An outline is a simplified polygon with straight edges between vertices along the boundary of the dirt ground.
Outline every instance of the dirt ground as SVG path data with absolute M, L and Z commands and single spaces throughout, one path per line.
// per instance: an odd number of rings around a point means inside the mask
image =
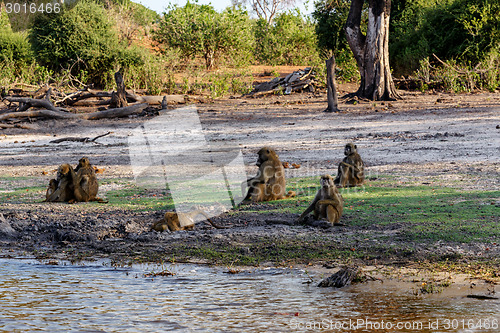
M 281 160 L 301 164 L 300 169 L 286 169 L 287 177 L 312 176 L 328 173 L 336 174 L 336 166 L 343 156 L 343 146 L 348 142 L 355 142 L 367 166 L 368 177 L 384 174 L 396 175 L 398 181 L 405 180 L 428 182 L 439 180 L 439 185 L 471 190 L 498 190 L 500 186 L 500 93 L 461 94 L 402 92 L 404 99 L 392 102 L 340 102 L 341 113 L 324 113 L 326 97 L 323 93 L 308 93 L 260 98 L 235 97 L 196 105 L 206 139 L 212 143 L 228 144 L 242 150 L 248 175 L 255 174 L 256 152 L 264 145 L 271 145 L 279 153 Z M 200 224 L 195 231 L 171 233 L 149 232 L 151 221 L 160 217 L 162 212 L 146 211 L 137 212 L 102 204 L 76 204 L 42 203 L 40 198 L 30 204 L 8 200 L 0 204 L 0 245 L 4 255 L 10 251 L 23 251 L 49 257 L 110 257 L 117 260 L 139 258 L 158 260 L 167 259 L 173 255 L 198 260 L 195 249 L 210 244 L 219 249 L 229 245 L 250 256 L 255 246 L 270 247 L 284 238 L 297 242 L 301 246 L 314 246 L 315 240 L 320 239 L 348 248 L 355 243 L 356 247 L 377 250 L 373 240 L 363 241 L 363 229 L 344 227 L 328 230 L 294 224 L 296 217 L 289 214 L 260 214 L 253 212 L 234 215 L 224 214 L 213 220 L 232 228 L 219 230 Z M 152 115 L 95 121 L 79 120 L 40 120 L 35 122 L 36 130 L 10 129 L 0 131 L 0 176 L 17 178 L 0 182 L 0 191 L 9 192 L 9 186 L 46 186 L 58 165 L 65 163 L 76 164 L 80 156 L 88 156 L 94 165 L 105 170 L 99 177 L 133 181 L 127 141 L 133 131 Z M 411 244 L 415 251 L 408 253 L 379 254 L 380 261 L 390 263 L 421 260 L 433 255 L 465 254 L 485 258 L 499 258 L 500 244 L 485 253 L 484 244 L 437 244 Z M 94 143 L 65 142 L 60 144 L 48 143 L 55 138 L 70 137 L 93 137 L 109 131 L 113 132 Z M 115 183 L 101 185 L 99 195 L 106 198 L 106 192 L 120 186 Z M 356 89 L 350 86 L 342 86 L 339 95 Z M 381 227 L 380 234 L 392 232 Z

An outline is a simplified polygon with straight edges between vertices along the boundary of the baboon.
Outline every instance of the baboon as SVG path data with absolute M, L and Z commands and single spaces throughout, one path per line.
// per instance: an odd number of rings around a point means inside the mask
M 97 201 L 104 201 L 96 196 L 98 192 L 98 182 L 95 173 L 94 169 L 91 165 L 87 157 L 84 157 L 79 160 L 78 166 L 71 172 L 74 188 L 74 192 L 75 200 L 80 202 Z
M 342 225 L 339 221 L 343 211 L 343 199 L 336 187 L 333 178 L 329 175 L 322 175 L 320 181 L 321 187 L 318 191 L 310 206 L 303 212 L 299 218 L 299 222 L 302 222 L 309 213 L 314 210 L 313 216 L 316 220 L 325 218 L 333 225 Z
M 243 196 L 245 187 L 248 186 L 248 192 L 244 200 L 244 201 L 249 199 L 253 202 L 269 201 L 282 199 L 296 196 L 296 193 L 292 191 L 286 192 L 286 184 L 284 168 L 277 154 L 272 148 L 264 147 L 258 151 L 258 159 L 256 164 L 259 168 L 256 176 L 242 183 L 242 188 Z
M 46 193 L 46 202 L 68 202 L 75 199 L 73 182 L 72 175 L 74 171 L 71 165 L 67 164 L 63 164 L 59 166 L 56 179 L 51 179 L 49 182 L 49 186 Z
M 357 146 L 352 143 L 348 143 L 345 147 L 344 153 L 346 156 L 343 160 L 339 165 L 337 175 L 334 182 L 337 187 L 352 187 L 356 186 L 361 185 L 365 182 L 364 173 L 364 164 L 360 156 L 357 152 Z
M 46 194 L 46 200 L 44 201 L 48 201 L 49 197 L 56 191 L 58 186 L 58 181 L 57 183 L 56 179 L 50 179 L 48 189 L 47 187 Z
M 206 213 L 201 210 L 194 210 L 194 211 L 187 213 L 166 212 L 163 218 L 153 223 L 151 230 L 155 230 L 160 232 L 167 231 L 167 230 L 172 232 L 182 230 L 193 230 L 195 225 L 194 218 L 199 215 L 203 215 L 210 224 L 214 227 L 218 229 L 223 229 L 227 228 L 218 225 L 214 223 Z

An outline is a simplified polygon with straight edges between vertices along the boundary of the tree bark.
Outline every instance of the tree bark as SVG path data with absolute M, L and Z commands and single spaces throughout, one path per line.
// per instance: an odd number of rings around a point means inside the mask
M 117 87 L 117 91 L 112 93 L 111 99 L 110 108 L 120 108 L 125 107 L 129 104 L 127 102 L 126 95 L 125 86 L 122 73 L 119 71 L 117 71 L 114 76 Z
M 327 96 L 328 106 L 325 112 L 339 112 L 338 105 L 338 99 L 336 90 L 335 75 L 335 59 L 333 55 L 328 59 L 326 60 L 327 80 Z
M 372 100 L 394 100 L 400 97 L 396 90 L 390 70 L 389 59 L 389 27 L 391 0 L 367 0 L 369 5 L 368 12 L 368 19 L 367 32 L 366 37 L 361 30 L 361 16 L 363 4 L 366 0 L 352 0 L 349 15 L 345 27 L 344 26 L 347 40 L 356 60 L 361 78 L 361 83 L 356 95 Z
M 71 119 L 78 118 L 78 116 L 74 114 L 59 111 L 47 110 L 44 109 L 40 110 L 32 110 L 17 112 L 7 113 L 0 115 L 0 121 L 7 119 L 27 117 L 41 117 L 57 119 Z

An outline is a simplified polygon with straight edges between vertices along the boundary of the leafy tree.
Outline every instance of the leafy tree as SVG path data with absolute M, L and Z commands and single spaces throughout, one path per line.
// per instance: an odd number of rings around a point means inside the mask
M 18 32 L 6 31 L 0 31 L 0 61 L 6 62 L 11 61 L 18 65 L 24 65 L 31 62 L 33 55 L 28 41 L 24 34 Z
M 120 42 L 113 28 L 114 23 L 110 20 L 106 11 L 102 6 L 92 0 L 82 0 L 70 10 L 66 10 L 61 13 L 41 15 L 34 20 L 30 34 L 31 44 L 37 59 L 41 64 L 53 70 L 58 71 L 72 67 L 77 74 L 81 69 L 86 71 L 91 81 L 101 86 L 106 84 L 110 79 L 109 75 L 116 65 L 127 66 L 131 64 L 141 63 L 141 58 L 136 51 L 126 49 Z
M 500 37 L 500 2 L 487 0 L 417 0 L 413 1 L 393 0 L 393 14 L 391 24 L 391 33 L 390 46 L 391 61 L 395 66 L 396 71 L 408 74 L 414 71 L 422 60 L 435 54 L 443 60 L 455 59 L 464 63 L 478 63 L 487 56 L 490 51 L 498 48 Z
M 0 14 L 0 61 L 5 63 L 10 62 L 19 66 L 24 65 L 32 60 L 33 55 L 28 41 L 24 33 L 17 32 L 13 32 L 7 15 L 4 10 L 3 3 L 0 6 L 1 11 Z
M 322 49 L 338 51 L 349 48 L 343 29 L 349 13 L 350 4 L 350 0 L 324 0 L 315 2 L 315 10 L 312 15 L 316 22 L 316 27 L 315 27 L 318 40 L 318 46 Z
M 317 62 L 319 58 L 317 46 L 317 39 L 313 23 L 304 19 L 298 10 L 283 13 L 277 16 L 270 26 L 265 19 L 260 19 L 256 22 L 255 29 L 255 34 L 256 44 L 255 55 L 258 60 L 263 63 L 275 65 L 302 65 L 306 63 Z
M 219 59 L 225 57 L 233 59 L 240 57 L 247 57 L 252 47 L 251 23 L 246 12 L 240 9 L 233 7 L 226 8 L 222 13 L 218 13 L 211 5 L 203 5 L 189 2 L 183 7 L 171 6 L 169 11 L 164 14 L 154 35 L 155 40 L 171 48 L 179 48 L 185 57 L 203 56 L 207 69 L 213 68 Z
M 257 14 L 258 18 L 263 20 L 269 24 L 273 22 L 275 16 L 287 8 L 291 7 L 298 1 L 294 0 L 232 0 L 233 5 L 243 5 L 249 3 L 256 14 Z

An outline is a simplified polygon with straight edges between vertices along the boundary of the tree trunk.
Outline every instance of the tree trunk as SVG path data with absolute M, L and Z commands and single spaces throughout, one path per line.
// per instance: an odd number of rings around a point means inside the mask
M 209 70 L 213 68 L 214 67 L 215 57 L 215 52 L 212 50 L 207 50 L 205 53 L 205 55 L 206 69 Z
M 117 93 L 113 92 L 111 96 L 111 102 L 109 107 L 112 108 L 120 108 L 128 106 L 126 95 L 125 86 L 122 74 L 119 70 L 118 72 L 116 72 L 114 76 L 117 87 Z
M 335 75 L 335 59 L 333 55 L 328 59 L 326 60 L 327 80 L 327 94 L 328 106 L 325 112 L 339 112 L 338 105 L 338 99 L 336 90 Z
M 389 63 L 389 27 L 391 0 L 369 0 L 367 34 L 363 35 L 360 28 L 362 7 L 365 0 L 351 0 L 351 5 L 349 15 L 345 27 L 345 31 L 347 40 L 356 60 L 360 73 L 361 79 L 361 83 L 356 95 L 373 100 L 394 100 L 400 97 L 397 92 L 391 75 Z

